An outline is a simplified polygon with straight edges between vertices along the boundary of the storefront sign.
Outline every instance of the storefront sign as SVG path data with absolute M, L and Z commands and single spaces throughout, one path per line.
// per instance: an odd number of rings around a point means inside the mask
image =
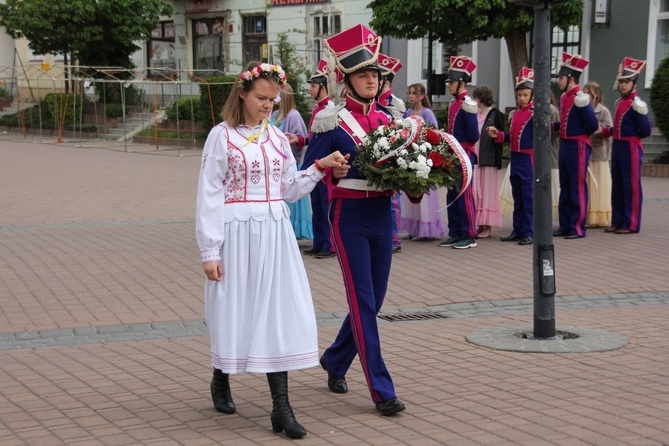
M 294 6 L 299 5 L 318 4 L 322 4 L 331 3 L 331 0 L 267 0 L 268 6 L 276 7 L 281 6 Z
M 185 12 L 188 13 L 209 12 L 209 0 L 186 0 L 185 5 Z

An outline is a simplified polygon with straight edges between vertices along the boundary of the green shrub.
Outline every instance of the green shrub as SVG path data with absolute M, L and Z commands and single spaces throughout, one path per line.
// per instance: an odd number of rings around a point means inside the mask
M 73 94 L 51 93 L 46 95 L 44 102 L 49 113 L 54 122 L 63 123 L 66 125 L 71 124 L 77 120 L 78 120 L 82 113 L 82 108 L 77 98 Z
M 165 111 L 167 119 L 174 120 L 192 120 L 199 121 L 201 120 L 202 110 L 200 104 L 200 98 L 196 95 L 191 97 L 185 97 L 178 100 L 167 107 Z
M 650 91 L 650 104 L 654 114 L 656 124 L 667 140 L 669 140 L 669 57 L 662 60 L 656 71 L 652 81 L 652 85 Z
M 0 116 L 0 126 L 14 128 L 19 126 L 19 118 L 18 113 L 8 115 Z
M 200 106 L 204 133 L 209 133 L 210 129 L 221 121 L 221 113 L 226 100 L 229 95 L 233 85 L 237 80 L 237 76 L 228 75 L 224 76 L 214 76 L 205 78 L 205 82 L 200 85 Z
M 123 115 L 123 106 L 120 104 L 107 104 L 106 108 L 105 109 L 105 115 L 110 118 L 115 118 L 124 116 Z
M 51 115 L 45 102 L 43 101 L 40 107 L 34 107 L 26 109 L 22 113 L 22 118 L 19 117 L 19 113 L 16 113 L 0 117 L 0 126 L 6 126 L 12 128 L 17 128 L 23 125 L 28 129 L 55 129 L 56 127 L 54 119 Z
M 9 92 L 5 87 L 0 87 L 0 97 L 10 97 L 10 93 Z
M 439 129 L 446 129 L 448 121 L 448 105 L 444 107 L 436 110 L 433 110 L 437 119 Z

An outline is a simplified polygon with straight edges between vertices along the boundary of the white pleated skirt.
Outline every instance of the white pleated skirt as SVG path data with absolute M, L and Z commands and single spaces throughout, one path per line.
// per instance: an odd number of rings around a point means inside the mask
M 212 366 L 226 373 L 259 372 L 277 372 L 307 368 L 318 364 L 318 346 L 316 321 L 312 298 L 307 276 L 292 226 L 288 218 L 277 220 L 270 216 L 263 220 L 232 221 L 225 224 L 224 242 L 221 252 L 223 275 L 221 282 L 205 281 L 205 319 L 210 333 Z

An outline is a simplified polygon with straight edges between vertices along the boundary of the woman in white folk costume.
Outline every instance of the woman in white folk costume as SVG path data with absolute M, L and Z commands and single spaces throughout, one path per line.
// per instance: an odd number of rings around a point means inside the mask
M 204 147 L 196 202 L 196 235 L 205 274 L 205 319 L 210 332 L 213 373 L 211 393 L 216 410 L 230 414 L 236 411 L 229 384 L 229 374 L 248 372 L 266 372 L 273 402 L 271 421 L 274 432 L 285 431 L 289 438 L 302 438 L 307 433 L 296 420 L 289 403 L 287 389 L 287 371 L 318 365 L 317 327 L 309 284 L 284 200 L 295 201 L 308 194 L 325 175 L 325 168 L 345 165 L 346 161 L 338 151 L 324 157 L 304 171 L 298 171 L 287 137 L 267 122 L 280 89 L 287 83 L 285 73 L 279 66 L 252 62 L 245 67 L 231 91 L 222 111 L 223 121 L 211 130 Z

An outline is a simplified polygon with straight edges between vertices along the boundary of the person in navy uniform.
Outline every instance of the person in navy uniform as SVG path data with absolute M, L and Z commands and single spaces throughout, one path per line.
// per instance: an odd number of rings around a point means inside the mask
M 327 258 L 335 256 L 331 244 L 329 223 L 327 219 L 328 202 L 327 189 L 325 184 L 320 182 L 310 194 L 312 213 L 313 244 L 311 248 L 301 251 L 305 254 L 315 256 L 318 258 Z M 316 114 L 327 107 L 333 107 L 334 105 L 329 94 L 327 64 L 327 60 L 320 59 L 317 71 L 309 78 L 309 94 L 317 102 L 312 111 L 309 126 L 310 133 L 309 137 L 312 135 L 314 118 Z M 297 141 L 298 145 L 308 145 L 310 138 L 304 138 L 297 137 Z
M 478 126 L 477 112 L 478 108 L 476 102 L 467 95 L 467 85 L 471 80 L 471 76 L 476 67 L 472 59 L 466 56 L 451 56 L 446 82 L 449 93 L 455 97 L 449 106 L 448 119 L 448 133 L 452 134 L 465 150 L 471 161 L 472 169 L 476 163 L 475 145 L 480 136 Z M 475 201 L 472 188 L 468 187 L 463 191 L 456 189 L 449 189 L 447 193 L 447 201 L 449 205 L 447 209 L 449 237 L 439 242 L 439 246 L 460 249 L 473 248 L 477 246 L 477 230 Z
M 606 228 L 604 232 L 620 234 L 639 233 L 641 226 L 642 198 L 641 169 L 643 153 L 643 146 L 640 139 L 647 137 L 651 134 L 651 127 L 648 115 L 648 107 L 637 95 L 637 82 L 639 74 L 646 62 L 626 57 L 622 61 L 614 88 L 622 95 L 616 102 L 613 122 L 613 126 L 604 127 L 599 131 L 604 138 L 613 137 L 611 161 L 612 185 L 612 215 L 611 226 Z
M 381 84 L 380 93 L 378 99 L 379 104 L 389 111 L 393 119 L 402 119 L 403 114 L 406 109 L 404 102 L 393 94 L 392 89 L 392 83 L 395 76 L 403 66 L 400 60 L 380 53 L 378 57 L 377 63 L 381 69 Z M 397 253 L 401 252 L 401 191 L 396 191 L 391 199 L 391 211 L 393 230 L 393 253 Z
M 560 100 L 560 122 L 553 122 L 553 130 L 560 132 L 560 145 L 558 157 L 560 192 L 558 203 L 559 227 L 553 236 L 563 236 L 567 239 L 577 239 L 585 237 L 586 233 L 585 227 L 588 207 L 588 193 L 586 179 L 589 160 L 591 149 L 589 137 L 598 129 L 599 125 L 593 108 L 587 95 L 581 91 L 579 84 L 580 75 L 589 62 L 580 56 L 563 52 L 563 61 L 557 76 L 557 84 L 563 93 Z
M 529 245 L 533 243 L 533 114 L 534 104 L 533 99 L 534 73 L 532 69 L 523 66 L 516 79 L 516 86 L 517 108 L 513 113 L 509 133 L 502 132 L 492 125 L 487 130 L 488 135 L 499 143 L 505 142 L 510 143 L 511 156 L 510 165 L 510 179 L 514 203 L 513 218 L 513 230 L 511 234 L 500 239 L 505 242 L 517 241 L 519 245 Z
M 391 415 L 405 410 L 404 404 L 397 398 L 394 385 L 381 353 L 377 316 L 386 294 L 392 259 L 392 239 L 391 200 L 394 190 L 376 190 L 355 168 L 351 166 L 344 178 L 337 179 L 338 173 L 325 177 L 329 187 L 330 209 L 329 215 L 333 243 L 342 271 L 349 311 L 333 344 L 325 350 L 320 359 L 321 366 L 328 372 L 328 388 L 334 393 L 345 393 L 349 390 L 345 378 L 354 358 L 358 356 L 376 409 L 382 416 Z M 357 25 L 323 41 L 324 46 L 345 76 L 344 82 L 348 92 L 343 103 L 333 109 L 327 109 L 316 115 L 314 128 L 323 129 L 314 133 L 303 168 L 308 168 L 312 161 L 338 150 L 352 162 L 356 156 L 356 147 L 366 135 L 391 121 L 391 117 L 377 102 L 380 86 L 381 68 L 376 64 L 382 39 L 363 25 Z

